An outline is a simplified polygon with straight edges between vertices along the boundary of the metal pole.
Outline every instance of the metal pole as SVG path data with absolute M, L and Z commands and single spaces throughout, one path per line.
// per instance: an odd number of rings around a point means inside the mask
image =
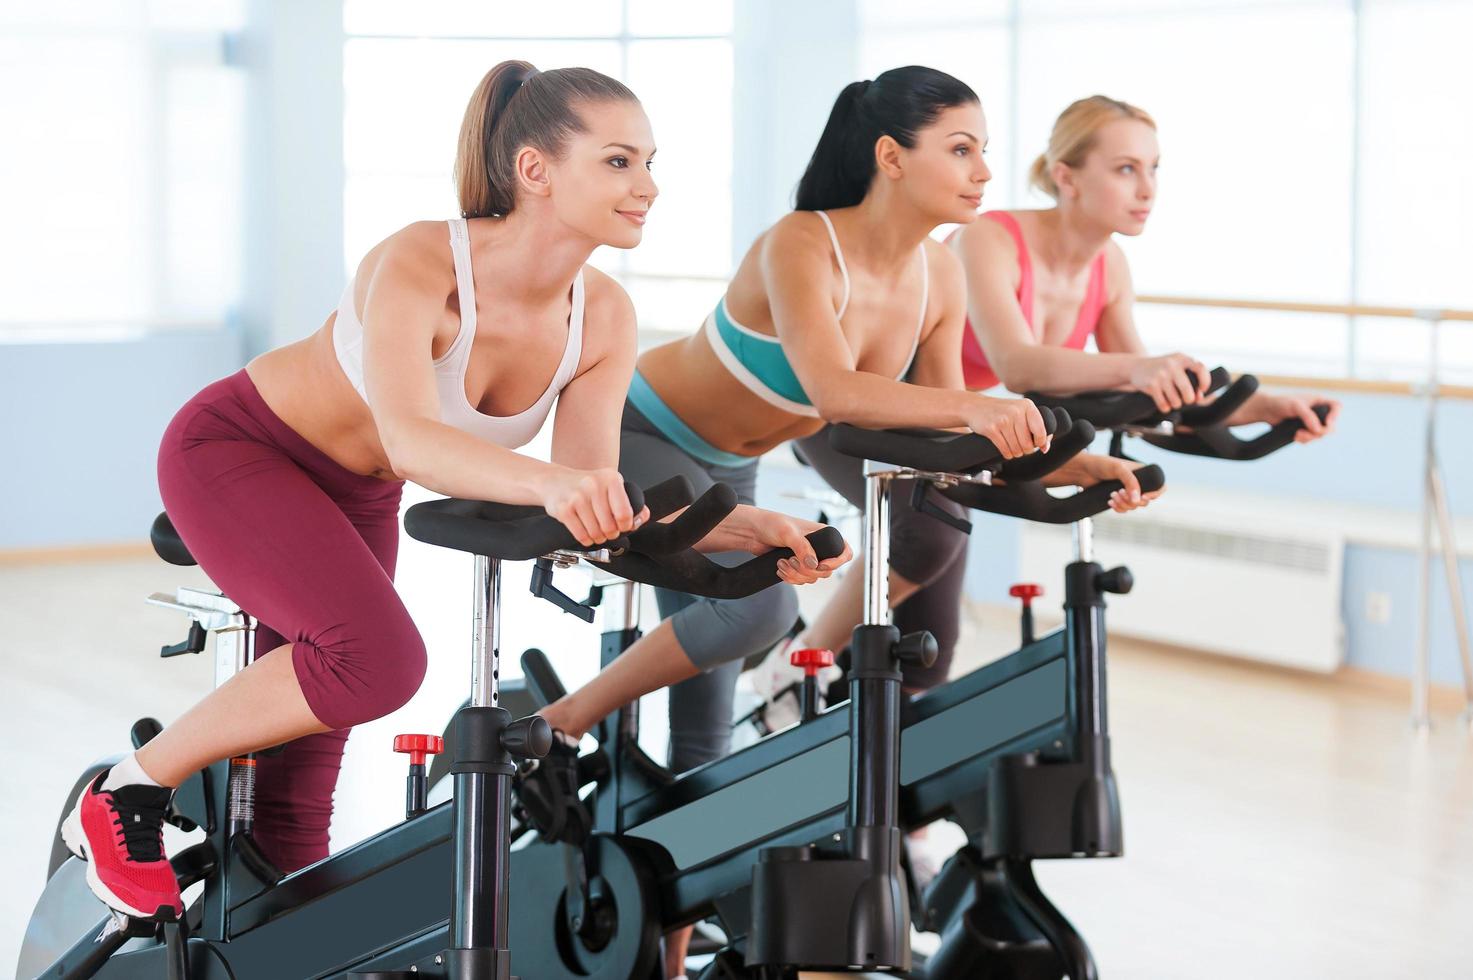
M 1438 317 L 1434 314 L 1423 314 L 1429 330 L 1429 349 L 1424 428 L 1424 460 L 1421 511 L 1421 534 L 1418 565 L 1419 603 L 1418 645 L 1414 669 L 1412 697 L 1411 724 L 1415 732 L 1425 736 L 1432 728 L 1429 708 L 1430 678 L 1430 602 L 1432 555 L 1433 484 L 1436 462 L 1435 429 L 1438 393 Z
M 1093 562 L 1093 551 L 1092 518 L 1085 517 L 1073 524 L 1073 536 L 1075 548 L 1075 560 L 1081 562 Z
M 455 980 L 490 980 L 509 976 L 509 857 L 508 820 L 512 766 L 500 738 L 511 718 L 499 705 L 500 560 L 477 554 L 474 567 L 471 699 L 456 715 L 453 768 L 455 781 L 452 837 L 455 854 L 447 975 Z
M 492 707 L 499 705 L 499 668 L 500 560 L 477 555 L 475 559 L 474 577 L 472 655 L 472 685 L 471 706 Z
M 1465 696 L 1465 707 L 1459 718 L 1466 724 L 1473 721 L 1473 652 L 1470 648 L 1470 635 L 1463 595 L 1455 533 L 1440 465 L 1434 465 L 1429 474 L 1429 487 L 1436 512 L 1444 569 L 1460 656 Z
M 866 487 L 865 523 L 863 537 L 863 546 L 865 554 L 864 591 L 865 625 L 885 625 L 889 623 L 888 561 L 889 494 L 892 476 L 884 472 L 867 476 Z

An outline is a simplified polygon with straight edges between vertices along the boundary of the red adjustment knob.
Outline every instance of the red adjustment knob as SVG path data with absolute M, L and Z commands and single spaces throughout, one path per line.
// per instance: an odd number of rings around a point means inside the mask
M 790 662 L 793 666 L 803 668 L 806 676 L 815 678 L 821 669 L 833 665 L 835 658 L 834 652 L 828 649 L 810 648 L 793 651 L 790 655 Z
M 395 752 L 409 754 L 411 765 L 424 765 L 426 755 L 436 755 L 442 753 L 444 749 L 444 740 L 442 736 L 419 734 L 402 734 L 395 737 L 393 748 Z
M 1020 583 L 1012 586 L 1009 591 L 1009 595 L 1015 598 L 1021 599 L 1025 607 L 1030 606 L 1032 600 L 1043 595 L 1044 591 L 1043 586 L 1033 583 Z

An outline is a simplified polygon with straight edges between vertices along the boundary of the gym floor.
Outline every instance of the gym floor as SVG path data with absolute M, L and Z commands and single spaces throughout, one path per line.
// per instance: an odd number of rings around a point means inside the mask
M 1037 876 L 1089 941 L 1105 976 L 1132 978 L 1427 978 L 1473 976 L 1473 738 L 1458 732 L 1448 709 L 1426 742 L 1412 738 L 1403 699 L 1333 679 L 1284 672 L 1112 639 L 1109 707 L 1126 824 L 1127 856 L 1119 861 L 1041 863 Z M 131 721 L 147 711 L 168 722 L 210 685 L 210 664 L 200 656 L 160 661 L 152 651 L 185 635 L 184 620 L 141 602 L 151 592 L 204 581 L 197 569 L 171 569 L 142 552 L 128 558 L 0 565 L 0 645 L 7 665 L 0 706 L 10 732 L 8 790 L 0 801 L 0 852 L 14 884 L 0 893 L 0 976 L 9 976 L 32 903 L 41 889 L 58 803 L 79 770 L 96 755 L 123 750 Z M 403 763 L 386 749 L 394 731 L 437 730 L 464 692 L 469 563 L 410 543 L 404 549 L 399 584 L 433 651 L 431 672 L 420 695 L 402 711 L 354 734 L 340 787 L 334 847 L 344 846 L 398 819 Z M 554 660 L 573 683 L 592 669 L 594 639 L 587 628 L 530 599 L 514 578 L 505 591 L 506 652 L 533 643 L 564 652 Z M 967 670 L 1012 647 L 1015 623 L 1001 610 L 972 610 L 957 668 Z M 959 842 L 950 825 L 932 829 L 927 845 L 941 858 Z

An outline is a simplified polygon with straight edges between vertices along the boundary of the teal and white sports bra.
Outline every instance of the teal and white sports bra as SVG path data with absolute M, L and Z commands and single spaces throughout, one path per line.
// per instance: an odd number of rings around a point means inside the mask
M 738 323 L 730 315 L 724 295 L 703 326 L 710 345 L 718 358 L 735 378 L 754 394 L 771 404 L 792 414 L 817 418 L 818 414 L 789 363 L 778 338 L 758 333 Z M 925 248 L 924 243 L 919 247 L 923 280 L 923 292 L 913 341 L 905 365 L 895 380 L 902 380 L 909 370 L 917 349 L 928 302 L 929 278 Z M 832 244 L 842 278 L 842 299 L 836 314 L 841 321 L 846 311 L 850 296 L 850 281 L 841 248 L 829 216 L 822 210 L 814 212 L 823 220 Z

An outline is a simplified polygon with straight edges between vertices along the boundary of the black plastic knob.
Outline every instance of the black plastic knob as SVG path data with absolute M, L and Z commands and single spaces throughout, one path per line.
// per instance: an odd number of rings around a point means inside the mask
M 553 734 L 549 724 L 539 715 L 531 715 L 514 721 L 508 724 L 501 734 L 501 746 L 512 756 L 518 758 L 544 758 L 548 753 L 552 745 Z
M 935 663 L 939 655 L 939 648 L 935 638 L 929 631 L 918 631 L 901 637 L 895 647 L 895 656 L 901 662 L 929 668 Z
M 1096 585 L 1101 592 L 1125 595 L 1132 590 L 1134 582 L 1132 574 L 1128 568 L 1123 565 L 1103 572 L 1096 577 Z

